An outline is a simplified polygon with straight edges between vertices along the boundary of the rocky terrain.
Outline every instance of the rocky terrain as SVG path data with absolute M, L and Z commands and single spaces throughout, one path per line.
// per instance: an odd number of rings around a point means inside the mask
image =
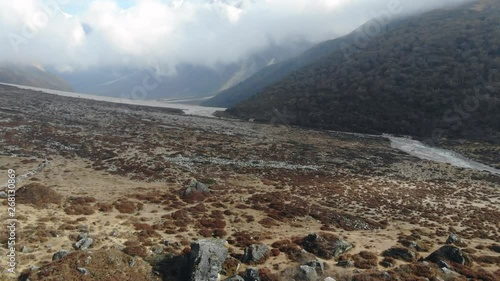
M 7 182 L 7 169 L 14 169 L 21 180 L 17 184 L 17 274 L 8 274 L 6 253 L 0 264 L 4 272 L 0 280 L 327 280 L 500 280 L 500 176 L 493 174 L 419 159 L 392 147 L 387 138 L 336 132 L 309 130 L 276 124 L 272 125 L 185 115 L 178 110 L 117 104 L 58 96 L 0 85 L 0 186 Z M 498 167 L 498 159 L 488 157 L 486 152 L 498 148 L 488 143 L 451 141 L 444 144 L 480 162 Z M 0 238 L 5 254 L 8 236 L 7 229 L 3 229 Z M 0 193 L 5 211 L 1 212 L 2 221 L 7 219 L 7 199 Z

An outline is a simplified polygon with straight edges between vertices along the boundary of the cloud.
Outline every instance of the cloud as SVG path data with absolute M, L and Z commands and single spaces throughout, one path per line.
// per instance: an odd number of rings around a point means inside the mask
M 348 33 L 371 18 L 378 12 L 387 9 L 391 2 L 400 2 L 404 14 L 436 8 L 451 4 L 457 4 L 467 0 L 446 0 L 442 1 L 428 0 L 293 0 L 140 0 L 130 1 L 107 0 L 82 0 L 72 1 L 71 5 L 80 7 L 78 13 L 72 16 L 63 12 L 70 0 L 18 0 L 0 2 L 0 60 L 23 63 L 38 63 L 66 70 L 91 67 L 121 65 L 140 67 L 158 63 L 174 66 L 180 63 L 195 63 L 207 65 L 238 60 L 250 53 L 265 47 L 271 42 L 282 45 L 295 40 L 305 40 L 316 42 L 333 38 Z

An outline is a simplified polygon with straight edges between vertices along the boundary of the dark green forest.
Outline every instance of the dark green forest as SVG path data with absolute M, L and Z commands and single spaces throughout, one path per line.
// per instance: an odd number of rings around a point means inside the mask
M 427 137 L 479 138 L 498 141 L 500 129 L 500 4 L 496 1 L 485 1 L 485 5 L 470 4 L 457 8 L 434 11 L 407 19 L 396 27 L 373 38 L 361 48 L 350 43 L 351 49 L 342 48 L 317 62 L 295 72 L 251 98 L 227 110 L 229 114 L 242 118 L 254 118 L 258 121 L 289 124 L 316 128 L 368 133 L 388 133 Z

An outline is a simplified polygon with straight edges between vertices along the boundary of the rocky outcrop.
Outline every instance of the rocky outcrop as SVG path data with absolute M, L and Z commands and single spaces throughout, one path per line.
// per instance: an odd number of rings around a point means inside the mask
M 267 245 L 261 244 L 254 244 L 246 248 L 244 254 L 243 258 L 243 262 L 253 264 L 257 264 L 265 262 L 270 255 L 270 249 Z
M 319 257 L 324 259 L 328 259 L 335 258 L 352 249 L 353 245 L 331 234 L 324 233 L 320 234 L 312 233 L 314 234 L 310 234 L 299 242 L 303 247 L 307 251 Z
M 208 240 L 204 240 L 196 241 L 191 244 L 191 251 L 189 261 L 190 276 L 189 281 L 215 281 L 219 280 L 219 274 L 221 273 L 223 265 L 228 255 L 228 250 L 225 245 L 225 240 L 210 239 Z

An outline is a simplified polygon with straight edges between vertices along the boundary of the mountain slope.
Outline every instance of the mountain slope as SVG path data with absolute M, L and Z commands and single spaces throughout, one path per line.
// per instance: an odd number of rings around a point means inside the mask
M 282 79 L 294 72 L 317 61 L 326 56 L 354 42 L 358 30 L 364 28 L 364 25 L 359 28 L 348 35 L 338 38 L 319 43 L 298 56 L 269 66 L 256 73 L 242 82 L 228 89 L 222 91 L 212 98 L 202 104 L 206 106 L 231 107 L 247 99 L 260 92 L 266 88 L 278 82 Z M 399 20 L 395 20 L 386 26 L 384 32 L 394 28 L 399 24 Z
M 286 123 L 328 129 L 372 133 L 397 133 L 417 136 L 494 137 L 500 130 L 500 56 L 500 31 L 499 24 L 500 4 L 496 1 L 481 1 L 479 5 L 475 3 L 456 8 L 430 12 L 407 20 L 394 29 L 370 41 L 367 47 L 352 55 L 347 61 L 342 51 L 338 51 L 316 63 L 296 72 L 254 97 L 228 110 L 229 113 L 244 118 L 254 118 L 261 121 L 269 121 L 277 118 Z
M 49 89 L 65 91 L 72 91 L 72 87 L 63 79 L 53 74 L 48 72 L 41 68 L 33 66 L 22 66 L 10 64 L 2 64 L 0 67 L 0 82 L 4 83 L 15 84 Z

